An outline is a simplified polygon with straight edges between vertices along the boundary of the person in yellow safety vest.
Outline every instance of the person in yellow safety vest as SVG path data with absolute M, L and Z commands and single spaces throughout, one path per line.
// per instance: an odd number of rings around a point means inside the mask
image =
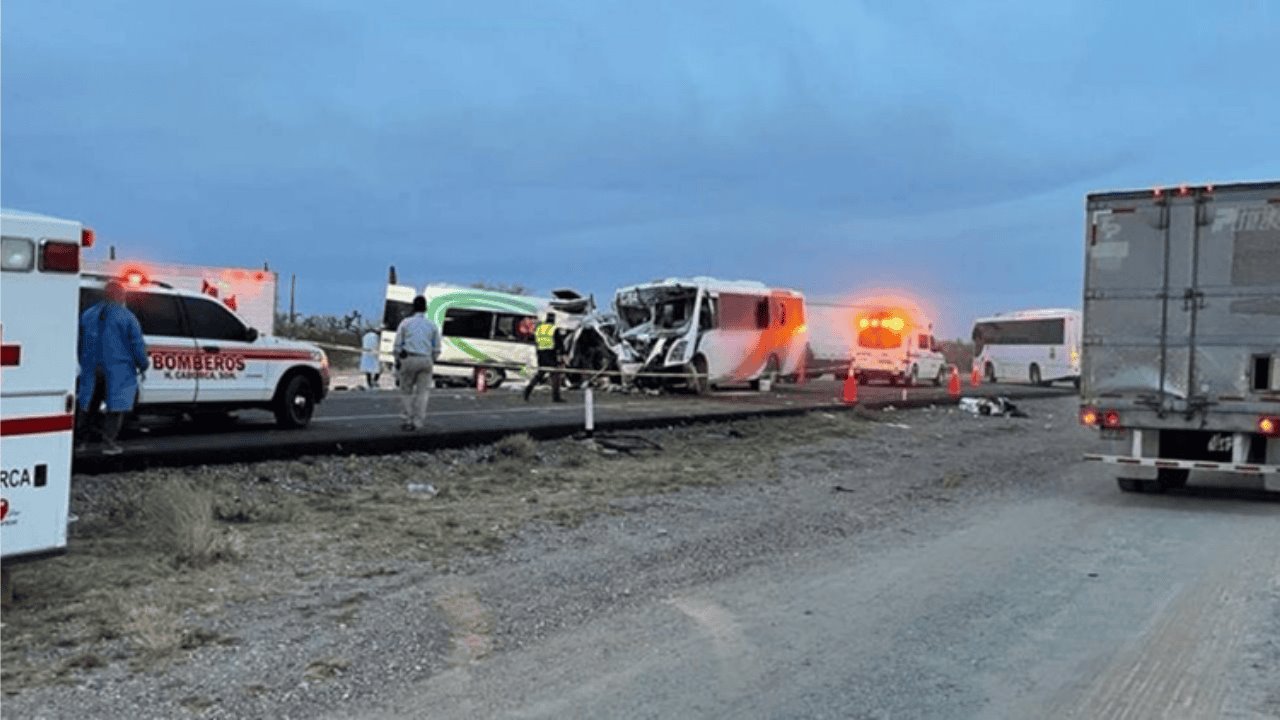
M 524 390 L 524 400 L 528 401 L 535 387 L 549 376 L 552 390 L 553 402 L 560 403 L 565 401 L 561 396 L 561 387 L 562 377 L 560 361 L 562 346 L 561 335 L 556 332 L 554 313 L 547 313 L 544 321 L 536 326 L 535 334 L 538 368 Z

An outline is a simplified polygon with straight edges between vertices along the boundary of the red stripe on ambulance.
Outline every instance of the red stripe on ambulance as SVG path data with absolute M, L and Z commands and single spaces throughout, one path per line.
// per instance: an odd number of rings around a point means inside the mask
M 70 414 L 61 414 L 59 415 L 16 418 L 0 420 L 0 436 L 16 436 L 71 431 L 74 425 L 74 416 Z

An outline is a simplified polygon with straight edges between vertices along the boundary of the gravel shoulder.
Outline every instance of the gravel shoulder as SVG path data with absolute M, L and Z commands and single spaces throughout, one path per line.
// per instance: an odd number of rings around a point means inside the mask
M 486 448 L 373 458 L 339 458 L 76 479 L 72 553 L 65 558 L 18 569 L 18 606 L 4 614 L 5 711 L 32 717 L 313 717 L 326 712 L 355 717 L 377 710 L 394 714 L 397 699 L 524 658 L 613 618 L 647 612 L 703 588 L 819 561 L 833 549 L 867 552 L 934 537 L 1004 504 L 1060 491 L 1091 437 L 1074 424 L 1074 398 L 1022 402 L 1030 419 L 976 418 L 945 409 L 876 413 L 836 413 L 645 432 L 613 449 L 574 440 L 534 444 L 520 437 Z M 479 694 L 485 705 L 440 705 L 462 714 L 500 709 L 520 700 Z M 194 505 L 196 519 L 173 528 L 155 518 Z M 715 609 L 690 603 L 684 614 L 714 618 Z M 1275 647 L 1254 643 L 1248 652 L 1274 658 Z M 1248 707 L 1275 701 L 1262 692 Z

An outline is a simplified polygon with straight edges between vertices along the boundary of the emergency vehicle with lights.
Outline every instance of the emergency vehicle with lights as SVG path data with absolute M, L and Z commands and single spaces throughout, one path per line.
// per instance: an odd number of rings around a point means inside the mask
M 885 381 L 892 385 L 914 386 L 924 380 L 940 386 L 948 379 L 948 365 L 936 342 L 931 321 L 918 308 L 886 306 L 863 305 L 856 308 L 852 314 L 855 330 L 855 347 L 853 355 L 853 367 L 858 382 Z
M 225 299 L 203 292 L 180 289 L 146 276 L 135 268 L 122 277 L 85 273 L 80 282 L 79 306 L 82 311 L 103 299 L 106 283 L 114 277 L 126 285 L 126 304 L 140 322 L 150 363 L 140 387 L 134 414 L 184 414 L 194 416 L 217 415 L 240 409 L 261 409 L 273 412 L 279 426 L 289 429 L 308 426 L 316 405 L 326 397 L 329 381 L 329 362 L 323 350 L 310 343 L 279 338 L 261 333 L 226 306 Z
M 122 278 L 137 277 L 164 284 L 176 289 L 202 293 L 220 301 L 263 335 L 274 335 L 278 293 L 278 274 L 265 267 L 258 269 L 145 262 L 134 259 L 118 259 L 114 258 L 103 260 L 86 259 L 83 270 L 88 273 Z
M 73 441 L 78 330 L 77 300 L 81 248 L 92 245 L 93 232 L 78 222 L 5 209 L 0 212 L 0 404 L 0 554 L 6 562 L 59 553 L 66 548 Z
M 1111 468 L 1122 491 L 1145 491 L 1179 487 L 1191 480 L 1239 481 L 1245 476 L 1269 490 L 1280 491 L 1280 181 L 1094 193 L 1086 201 L 1081 423 L 1098 429 L 1109 451 L 1085 456 Z
M 1066 380 L 1079 386 L 1080 370 L 1081 320 L 1079 311 L 1070 309 L 1037 309 L 1005 313 L 975 320 L 972 333 L 975 354 L 973 367 L 981 371 L 988 382 L 1018 381 L 1039 385 Z

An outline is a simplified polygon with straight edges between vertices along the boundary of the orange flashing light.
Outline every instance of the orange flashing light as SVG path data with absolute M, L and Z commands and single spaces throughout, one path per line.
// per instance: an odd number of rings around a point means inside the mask
M 1089 407 L 1081 408 L 1080 415 L 1080 420 L 1081 424 L 1090 427 L 1096 427 L 1099 423 L 1099 415 L 1097 410 Z

